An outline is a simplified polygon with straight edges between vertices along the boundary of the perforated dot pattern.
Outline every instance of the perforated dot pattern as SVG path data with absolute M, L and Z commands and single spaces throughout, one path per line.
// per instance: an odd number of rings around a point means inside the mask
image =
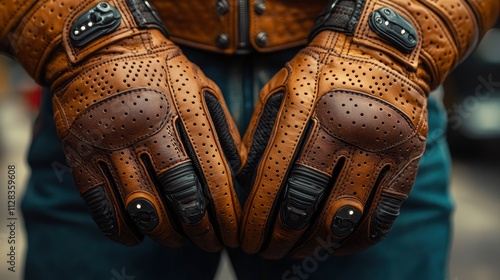
M 422 108 L 426 101 L 419 87 L 415 84 L 408 81 L 408 79 L 395 72 L 391 71 L 390 68 L 372 63 L 367 64 L 356 61 L 347 61 L 331 59 L 329 64 L 323 70 L 319 78 L 322 91 L 327 92 L 331 89 L 339 88 L 367 94 L 371 96 L 375 99 L 379 99 L 393 106 L 396 110 L 401 111 L 416 125 L 421 121 Z M 319 106 L 322 106 L 320 102 Z
M 400 114 L 398 110 L 381 102 L 374 98 L 370 98 L 365 95 L 347 92 L 332 92 L 323 96 L 319 101 L 317 105 L 317 115 L 320 122 L 330 134 L 351 144 L 369 151 L 380 151 L 388 149 L 406 140 L 415 133 L 415 129 L 410 121 Z
M 64 25 L 62 24 L 67 17 L 76 7 L 77 3 L 69 1 L 45 0 L 43 1 L 37 1 L 36 5 L 30 10 L 30 13 L 26 14 L 17 29 L 15 38 L 11 43 L 13 49 L 21 63 L 31 75 L 35 75 L 41 65 L 40 64 L 46 62 L 41 58 L 47 55 L 47 52 L 52 50 L 56 41 L 57 37 L 61 35 Z
M 238 243 L 236 234 L 238 221 L 237 219 L 240 214 L 239 203 L 235 200 L 236 196 L 232 187 L 227 179 L 230 175 L 229 166 L 222 157 L 222 151 L 215 135 L 215 129 L 212 122 L 210 121 L 206 106 L 203 102 L 203 93 L 200 89 L 199 84 L 210 84 L 211 82 L 202 75 L 199 75 L 200 71 L 198 67 L 192 64 L 183 56 L 176 56 L 167 62 L 168 73 L 175 105 L 178 111 L 188 138 L 197 157 L 200 168 L 205 175 L 205 179 L 210 190 L 222 235 L 228 245 L 233 246 Z M 209 94 L 216 94 L 212 90 Z
M 273 203 L 270 198 L 274 198 L 278 192 L 285 174 L 289 167 L 295 151 L 300 141 L 301 136 L 304 131 L 310 115 L 312 114 L 313 104 L 316 97 L 316 76 L 319 70 L 318 61 L 306 54 L 299 53 L 295 58 L 296 64 L 293 71 L 288 78 L 291 82 L 287 88 L 288 93 L 285 97 L 281 115 L 276 121 L 276 125 L 275 135 L 271 139 L 269 145 L 272 149 L 265 152 L 258 171 L 259 176 L 256 178 L 254 188 L 250 195 L 251 207 L 246 207 L 245 224 L 244 233 L 245 237 L 242 245 L 247 252 L 256 252 L 262 244 L 265 230 Z
M 160 224 L 147 235 L 168 246 L 178 242 L 178 237 L 167 221 L 176 213 L 167 214 L 159 192 L 154 186 L 156 176 L 182 163 L 190 162 L 201 167 L 197 175 L 211 197 L 210 210 L 215 220 L 206 215 L 203 222 L 185 229 L 184 233 L 202 247 L 217 251 L 221 247 L 214 231 L 220 231 L 224 244 L 235 248 L 238 244 L 237 234 L 238 219 L 241 210 L 233 188 L 230 168 L 224 157 L 204 100 L 205 91 L 222 101 L 222 96 L 217 87 L 170 42 L 162 37 L 161 33 L 152 31 L 146 35 L 125 39 L 119 44 L 104 48 L 103 55 L 95 58 L 66 84 L 55 92 L 53 100 L 57 128 L 67 147 L 66 151 L 74 162 L 74 173 L 78 174 L 75 180 L 80 190 L 87 190 L 99 184 L 114 182 L 119 196 L 126 204 L 138 197 L 146 197 L 159 213 Z M 101 169 L 103 165 L 110 170 L 105 175 Z M 188 151 L 192 147 L 195 152 L 192 157 Z M 208 233 L 198 237 L 201 231 Z M 185 130 L 186 137 L 179 129 Z M 67 76 L 58 79 L 64 81 Z M 152 47 L 146 50 L 145 45 Z
M 122 149 L 156 133 L 165 125 L 168 115 L 170 109 L 165 97 L 162 93 L 143 89 L 144 90 L 132 90 L 117 94 L 90 107 L 79 115 L 73 124 L 71 132 L 79 137 L 81 141 L 84 141 L 98 148 L 110 150 Z

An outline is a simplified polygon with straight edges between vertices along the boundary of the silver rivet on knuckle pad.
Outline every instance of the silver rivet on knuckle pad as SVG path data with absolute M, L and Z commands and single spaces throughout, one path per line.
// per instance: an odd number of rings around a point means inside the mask
M 151 202 L 147 200 L 142 198 L 138 198 L 130 202 L 127 208 L 127 210 L 132 219 L 139 228 L 146 231 L 150 231 L 154 229 L 158 225 L 159 221 L 158 215 L 155 208 Z

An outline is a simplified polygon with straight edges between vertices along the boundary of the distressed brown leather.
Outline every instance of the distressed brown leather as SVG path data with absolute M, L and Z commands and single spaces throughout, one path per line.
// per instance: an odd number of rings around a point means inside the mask
M 257 13 L 254 7 L 260 1 L 249 1 L 250 11 L 250 40 L 253 47 L 260 52 L 267 52 L 281 50 L 287 48 L 305 45 L 310 31 L 318 14 L 325 5 L 327 1 L 323 0 L 264 0 L 266 10 L 261 14 Z M 267 43 L 264 45 L 259 45 L 258 40 L 258 34 L 264 32 L 267 36 Z
M 247 50 L 252 47 L 259 52 L 269 52 L 306 44 L 308 35 L 318 14 L 328 1 L 324 0 L 245 0 L 247 6 L 246 13 L 248 14 L 247 25 L 243 32 L 239 27 L 239 23 L 242 19 L 239 12 L 240 5 L 238 0 L 216 1 L 208 1 L 186 0 L 182 1 L 168 0 L 150 0 L 156 6 L 161 17 L 171 34 L 171 39 L 175 42 L 197 48 L 230 54 L 235 52 L 239 49 Z M 217 37 L 222 34 L 226 34 L 229 40 L 227 47 L 222 48 L 217 45 Z M 257 42 L 257 35 L 263 32 L 267 35 L 267 44 L 261 46 Z M 216 8 L 218 2 L 227 2 L 227 12 L 220 14 Z M 239 46 L 240 36 L 244 36 L 247 32 L 246 38 L 251 46 Z M 255 6 L 260 3 L 264 3 L 265 7 L 261 14 Z
M 38 82 L 50 86 L 53 93 L 54 117 L 66 156 L 71 164 L 75 183 L 91 208 L 100 212 L 94 218 L 109 237 L 119 242 L 131 245 L 138 243 L 144 234 L 166 246 L 179 247 L 187 237 L 206 251 L 219 251 L 223 246 L 238 247 L 238 227 L 241 211 L 234 189 L 228 151 L 220 142 L 223 138 L 237 148 L 240 144 L 238 131 L 230 116 L 218 87 L 184 56 L 180 49 L 156 29 L 140 29 L 124 0 L 108 0 L 108 4 L 117 9 L 121 15 L 121 22 L 117 29 L 94 40 L 84 47 L 76 47 L 68 37 L 76 17 L 102 1 L 92 0 L 42 0 L 38 1 L 1 1 L 2 12 L 0 31 L 2 42 L 9 40 L 7 47 Z M 191 173 L 182 175 L 181 181 L 197 182 L 198 191 L 207 201 L 207 205 L 198 222 L 190 223 L 177 214 L 175 196 L 172 201 L 164 197 L 168 188 L 175 188 L 178 184 L 162 185 L 163 175 L 182 166 L 190 166 Z M 197 201 L 189 201 L 184 204 L 189 208 Z M 210 111 L 214 106 L 218 108 L 216 116 Z M 6 17 L 12 14 L 19 18 Z M 221 124 L 228 129 L 221 130 Z
M 307 257 L 322 248 L 334 254 L 352 253 L 373 245 L 386 235 L 399 211 L 399 207 L 409 194 L 417 172 L 418 162 L 424 152 L 427 129 L 426 99 L 429 92 L 442 82 L 450 71 L 476 46 L 480 38 L 494 23 L 499 13 L 500 5 L 498 1 L 428 0 L 422 1 L 400 0 L 367 0 L 353 35 L 329 30 L 321 32 L 302 50 L 263 88 L 249 128 L 243 139 L 244 149 L 249 152 L 247 165 L 242 168 L 240 176 L 255 171 L 250 194 L 244 208 L 241 236 L 242 249 L 249 253 L 261 253 L 265 258 L 278 259 L 288 254 L 298 257 Z M 418 34 L 417 46 L 409 53 L 403 52 L 375 33 L 368 24 L 368 15 L 382 7 L 389 7 L 410 22 Z M 307 214 L 305 205 L 315 196 L 319 202 L 309 222 L 304 227 L 294 224 Z M 276 111 L 276 120 L 271 121 L 265 111 Z M 326 181 L 322 190 L 315 187 L 320 180 Z M 260 148 L 267 132 L 269 140 L 264 148 Z M 342 231 L 346 225 L 353 225 L 352 231 Z M 293 219 L 285 218 L 295 213 L 302 213 Z M 323 248 L 322 244 L 330 244 L 330 248 Z M 276 98 L 282 99 L 276 106 Z M 349 209 L 344 214 L 340 209 Z M 359 220 L 354 222 L 358 213 Z

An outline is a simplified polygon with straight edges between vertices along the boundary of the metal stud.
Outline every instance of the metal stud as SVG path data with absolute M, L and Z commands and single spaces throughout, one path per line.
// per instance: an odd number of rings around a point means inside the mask
M 254 7 L 254 11 L 259 15 L 262 15 L 266 10 L 266 5 L 264 0 L 259 0 L 255 3 Z
M 229 5 L 227 1 L 228 0 L 220 0 L 216 2 L 216 9 L 218 14 L 221 15 L 222 15 L 226 14 L 229 10 Z
M 256 36 L 256 40 L 255 38 L 256 44 L 260 47 L 265 47 L 267 45 L 268 41 L 268 37 L 266 32 L 259 32 Z
M 229 38 L 227 34 L 221 34 L 217 36 L 216 41 L 216 45 L 221 49 L 227 49 L 229 46 Z

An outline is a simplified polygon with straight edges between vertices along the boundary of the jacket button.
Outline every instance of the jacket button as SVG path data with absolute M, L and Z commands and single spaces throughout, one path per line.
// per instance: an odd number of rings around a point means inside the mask
M 227 13 L 229 9 L 229 6 L 227 0 L 218 0 L 216 3 L 216 9 L 218 14 L 222 16 L 223 15 Z
M 265 47 L 267 44 L 268 40 L 267 33 L 265 32 L 259 32 L 256 36 L 255 41 L 256 39 L 256 44 L 260 47 Z
M 216 45 L 221 49 L 225 49 L 229 47 L 229 39 L 227 35 L 228 34 L 221 34 L 217 36 L 216 41 Z
M 255 3 L 254 7 L 254 11 L 259 15 L 261 15 L 265 12 L 266 8 L 266 5 L 264 0 L 259 0 Z

